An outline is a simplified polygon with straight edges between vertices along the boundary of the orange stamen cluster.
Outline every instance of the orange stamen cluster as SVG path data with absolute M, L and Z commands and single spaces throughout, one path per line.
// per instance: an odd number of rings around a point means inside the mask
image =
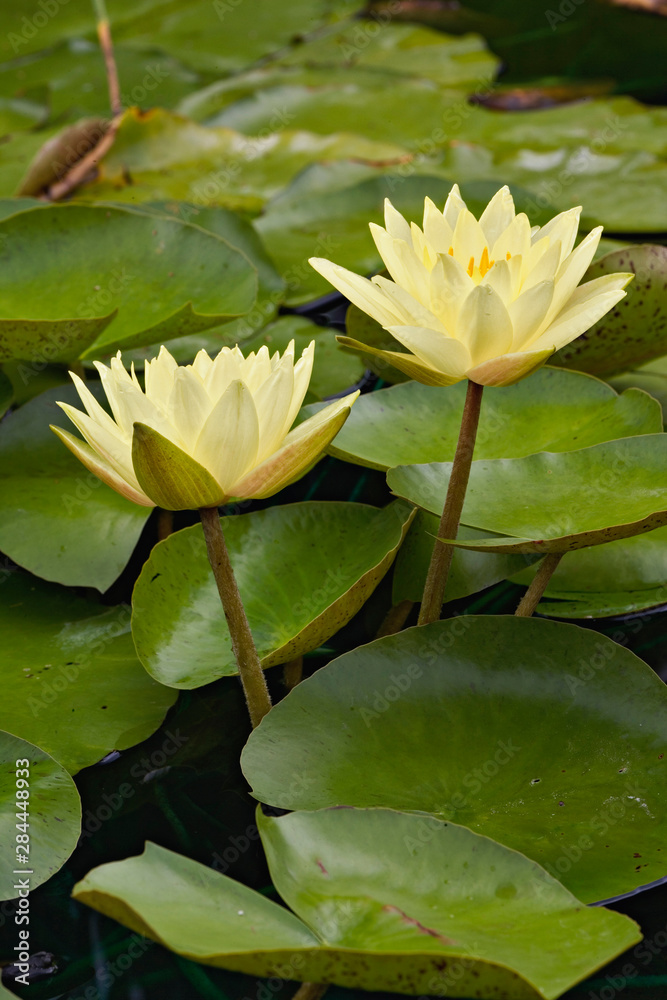
M 482 279 L 490 269 L 494 265 L 495 261 L 489 259 L 488 248 L 484 247 L 480 260 L 479 269 Z M 467 269 L 468 275 L 472 278 L 475 266 L 475 258 L 471 256 Z

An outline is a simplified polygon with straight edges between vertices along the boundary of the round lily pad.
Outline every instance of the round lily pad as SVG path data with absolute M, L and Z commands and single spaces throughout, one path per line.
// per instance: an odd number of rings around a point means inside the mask
M 152 735 L 177 697 L 174 692 L 156 683 L 146 673 L 137 658 L 130 631 L 130 609 L 125 605 L 109 608 L 75 596 L 72 591 L 15 572 L 0 590 L 0 620 L 5 658 L 0 726 L 43 748 L 71 773 L 97 762 L 112 750 L 129 748 Z
M 359 648 L 336 659 L 299 685 L 271 711 L 251 736 L 241 759 L 245 773 L 260 801 L 285 809 L 316 809 L 333 805 L 386 807 L 430 813 L 485 834 L 535 860 L 585 902 L 612 898 L 667 875 L 664 825 L 667 818 L 667 726 L 667 687 L 641 659 L 602 635 L 567 624 L 539 619 L 488 616 L 459 618 L 410 629 Z
M 407 504 L 393 504 L 381 510 L 367 505 L 339 502 L 304 502 L 223 518 L 222 525 L 238 585 L 263 667 L 284 663 L 318 646 L 352 618 L 389 569 L 413 515 Z M 133 597 L 132 629 L 138 655 L 149 673 L 161 683 L 178 688 L 195 688 L 238 670 L 214 578 L 207 557 L 202 528 L 197 525 L 172 534 L 154 548 L 136 584 Z
M 0 864 L 0 899 L 27 898 L 27 892 L 41 884 L 61 868 L 76 846 L 80 834 L 81 806 L 76 786 L 66 769 L 42 749 L 5 731 L 0 731 L 0 838 L 3 848 Z
M 624 248 L 611 252 L 592 264 L 584 279 L 589 280 L 619 271 L 633 272 L 635 277 L 628 287 L 625 298 L 590 329 L 558 352 L 552 359 L 552 363 L 606 377 L 637 367 L 664 354 L 667 331 L 667 247 L 646 244 Z
M 242 254 L 218 236 L 174 219 L 144 215 L 110 206 L 54 205 L 18 213 L 0 221 L 0 284 L 2 311 L 3 359 L 15 357 L 41 362 L 78 357 L 85 347 L 92 354 L 127 346 L 139 346 L 202 330 L 248 311 L 256 300 L 257 272 Z M 67 258 L 69 280 L 63 281 L 62 260 Z M 97 339 L 103 318 L 108 329 Z
M 150 511 L 123 498 L 86 469 L 62 444 L 48 427 L 52 423 L 63 426 L 67 421 L 55 400 L 81 404 L 72 384 L 49 390 L 9 415 L 0 427 L 0 550 L 21 566 L 40 577 L 66 585 L 93 587 L 105 592 L 117 578 L 130 558 Z M 34 373 L 29 365 L 19 365 L 16 378 L 29 383 Z M 93 392 L 104 397 L 98 387 L 90 386 Z
M 644 533 L 667 524 L 667 433 L 640 435 L 599 444 L 582 450 L 560 453 L 544 452 L 517 459 L 481 460 L 473 463 L 461 522 L 502 537 L 453 542 L 458 546 L 491 552 L 566 552 Z M 394 493 L 435 514 L 441 512 L 451 468 L 451 463 L 432 463 L 423 465 L 401 466 L 388 471 L 387 482 Z
M 508 996 L 522 1000 L 553 998 L 641 938 L 637 926 L 626 917 L 606 910 L 584 908 L 564 887 L 528 859 L 460 826 L 386 810 L 329 810 L 274 819 L 258 815 L 258 824 L 275 886 L 293 912 L 221 874 L 149 842 L 142 856 L 95 868 L 73 889 L 76 898 L 193 960 L 258 976 L 308 981 L 392 993 L 488 998 Z
M 662 414 L 655 400 L 639 390 L 619 394 L 596 378 L 555 368 L 543 368 L 530 377 L 508 387 L 486 389 L 483 396 L 478 435 L 474 455 L 475 459 L 518 458 L 541 451 L 564 452 L 631 435 L 656 433 L 662 431 Z M 464 382 L 443 389 L 411 381 L 360 397 L 343 427 L 327 451 L 344 460 L 379 469 L 453 459 L 460 427 L 466 390 Z

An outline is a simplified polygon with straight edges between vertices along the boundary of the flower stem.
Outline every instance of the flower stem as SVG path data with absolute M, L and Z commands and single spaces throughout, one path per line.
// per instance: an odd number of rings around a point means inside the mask
M 564 553 L 557 552 L 548 554 L 544 559 L 517 608 L 514 616 L 529 617 L 533 615 L 548 584 Z
M 114 117 L 120 114 L 122 110 L 122 103 L 120 93 L 120 89 L 108 15 L 105 0 L 92 0 L 95 15 L 97 23 L 97 31 L 101 49 L 104 57 L 109 91 L 111 111 Z
M 479 419 L 483 386 L 469 380 L 460 431 L 442 516 L 438 531 L 438 538 L 456 539 L 470 472 Z M 423 625 L 439 619 L 454 548 L 437 541 L 434 546 L 423 595 L 418 624 Z
M 303 673 L 303 656 L 300 655 L 287 662 L 283 666 L 283 685 L 290 691 L 301 682 Z
M 234 575 L 222 529 L 217 507 L 199 509 L 208 554 L 232 640 L 232 644 L 253 727 L 255 728 L 272 707 L 266 681 L 257 652 Z

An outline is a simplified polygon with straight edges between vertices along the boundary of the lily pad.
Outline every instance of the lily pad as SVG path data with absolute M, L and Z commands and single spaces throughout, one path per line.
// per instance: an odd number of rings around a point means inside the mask
M 413 628 L 363 646 L 334 660 L 298 686 L 264 718 L 244 749 L 242 765 L 258 799 L 284 809 L 315 809 L 338 805 L 419 810 L 467 826 L 529 856 L 585 902 L 607 899 L 667 875 L 664 827 L 667 818 L 666 733 L 667 688 L 644 662 L 608 638 L 577 626 L 539 619 L 485 616 L 458 618 Z
M 21 212 L 0 221 L 0 250 L 3 314 L 0 324 L 3 360 L 14 357 L 37 361 L 77 358 L 85 346 L 90 355 L 114 348 L 144 345 L 218 325 L 222 320 L 247 312 L 256 300 L 257 272 L 238 250 L 213 234 L 175 220 L 129 212 L 117 207 L 58 205 Z M 66 258 L 72 280 L 63 281 L 62 262 Z M 112 321 L 111 327 L 93 344 L 99 332 Z
M 404 601 L 421 602 L 440 518 L 425 511 L 419 510 L 398 553 L 392 579 L 392 604 L 397 605 Z M 520 554 L 500 554 L 480 553 L 456 548 L 451 564 L 445 596 L 446 602 L 468 596 L 518 573 L 538 557 Z M 488 537 L 487 533 L 462 525 L 458 536 L 463 540 Z
M 403 147 L 394 143 L 378 143 L 359 135 L 334 133 L 327 136 L 288 130 L 286 121 L 279 121 L 274 131 L 268 136 L 250 137 L 226 128 L 208 128 L 160 108 L 143 113 L 131 108 L 124 114 L 113 146 L 99 164 L 97 178 L 77 190 L 77 201 L 125 201 L 135 204 L 173 199 L 201 206 L 219 206 L 255 214 L 301 170 L 319 160 L 402 161 L 407 154 Z M 299 260 L 303 271 L 310 270 L 305 256 Z
M 662 414 L 656 401 L 640 390 L 630 390 L 620 395 L 603 382 L 585 375 L 554 368 L 543 368 L 529 378 L 509 387 L 485 389 L 474 455 L 475 459 L 516 458 L 542 451 L 563 452 L 626 436 L 656 433 L 662 431 Z M 445 388 L 431 387 L 411 381 L 360 397 L 345 424 L 328 449 L 329 453 L 349 462 L 383 470 L 399 465 L 411 465 L 453 458 L 458 437 L 466 390 L 464 382 Z
M 607 442 L 577 451 L 558 453 L 545 452 L 518 459 L 481 460 L 473 463 L 462 516 L 463 523 L 503 537 L 453 542 L 457 546 L 491 552 L 565 552 L 646 533 L 667 524 L 667 433 L 642 435 Z M 452 463 L 432 463 L 422 465 L 402 466 L 389 470 L 386 480 L 394 493 L 435 514 L 441 511 Z
M 114 37 L 134 48 L 153 51 L 157 40 L 161 49 L 197 70 L 223 75 L 241 69 L 283 47 L 295 39 L 325 24 L 332 5 L 326 0 L 291 0 L 290 5 L 276 5 L 274 0 L 255 0 L 249 5 L 231 0 L 190 0 L 186 3 L 168 5 L 158 13 L 152 11 L 122 23 L 114 33 Z
M 171 354 L 180 363 L 190 362 L 201 347 L 216 354 L 223 345 L 244 344 L 255 332 L 263 327 L 275 317 L 285 296 L 285 281 L 277 271 L 259 236 L 251 224 L 237 214 L 223 208 L 199 206 L 178 202 L 144 203 L 132 210 L 152 214 L 172 216 L 182 221 L 199 227 L 220 237 L 245 256 L 256 270 L 258 280 L 257 299 L 251 310 L 243 316 L 207 330 L 202 333 L 169 340 L 165 342 Z M 130 358 L 138 361 L 153 356 L 154 351 L 150 349 L 131 353 Z
M 383 510 L 359 504 L 339 502 L 303 502 L 221 519 L 234 571 L 263 667 L 278 665 L 317 647 L 350 620 L 384 576 L 393 561 L 413 514 L 406 504 L 393 504 Z M 230 637 L 208 560 L 202 530 L 199 525 L 174 533 L 154 548 L 134 588 L 132 628 L 138 655 L 149 673 L 163 684 L 178 688 L 197 688 L 225 675 L 238 673 Z
M 42 749 L 7 732 L 0 731 L 0 838 L 4 847 L 0 870 L 0 899 L 13 899 L 26 894 L 25 889 L 33 890 L 61 868 L 76 846 L 80 834 L 81 806 L 76 786 L 67 771 Z M 20 893 L 20 884 L 25 890 Z
M 93 587 L 105 592 L 117 578 L 129 560 L 150 512 L 120 496 L 83 467 L 50 430 L 49 424 L 65 425 L 64 415 L 55 400 L 79 404 L 79 398 L 73 386 L 67 385 L 47 391 L 8 416 L 0 427 L 0 549 L 15 562 L 40 577 L 66 585 Z M 17 373 L 24 381 L 32 379 L 33 368 L 25 365 Z M 91 385 L 91 391 L 104 398 L 99 386 Z
M 124 749 L 144 740 L 156 730 L 175 699 L 175 693 L 149 679 L 136 656 L 130 630 L 130 612 L 127 606 L 109 608 L 80 598 L 64 588 L 45 583 L 17 572 L 2 589 L 0 611 L 5 658 L 0 725 L 47 751 L 71 773 L 97 762 L 113 749 Z
M 294 913 L 252 890 L 197 863 L 149 843 L 143 855 L 96 868 L 74 887 L 74 897 L 194 960 L 264 977 L 276 977 L 398 993 L 488 997 L 501 995 L 533 1000 L 555 997 L 641 937 L 630 918 L 609 911 L 583 908 L 562 886 L 529 860 L 459 826 L 432 821 L 427 844 L 418 839 L 424 819 L 386 810 L 329 810 L 274 819 L 257 816 L 274 884 Z M 558 954 L 560 941 L 568 959 Z
M 539 608 L 539 613 L 562 618 L 606 617 L 631 613 L 667 603 L 667 528 L 661 528 L 648 533 L 569 553 L 560 563 L 550 580 Z M 533 573 L 529 570 L 513 577 L 513 582 L 528 585 Z M 491 558 L 480 553 L 480 558 Z
M 667 331 L 667 247 L 645 244 L 612 252 L 591 265 L 586 275 L 586 280 L 618 271 L 634 272 L 636 276 L 627 289 L 626 297 L 588 331 L 558 352 L 551 363 L 606 377 L 641 365 L 664 354 Z

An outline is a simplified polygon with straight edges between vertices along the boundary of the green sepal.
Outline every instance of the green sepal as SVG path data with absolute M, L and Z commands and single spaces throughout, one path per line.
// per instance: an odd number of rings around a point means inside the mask
M 159 506 L 167 510 L 197 509 L 222 505 L 227 499 L 221 487 L 207 470 L 181 449 L 148 425 L 136 421 L 132 443 L 132 458 L 134 470 L 142 490 Z

